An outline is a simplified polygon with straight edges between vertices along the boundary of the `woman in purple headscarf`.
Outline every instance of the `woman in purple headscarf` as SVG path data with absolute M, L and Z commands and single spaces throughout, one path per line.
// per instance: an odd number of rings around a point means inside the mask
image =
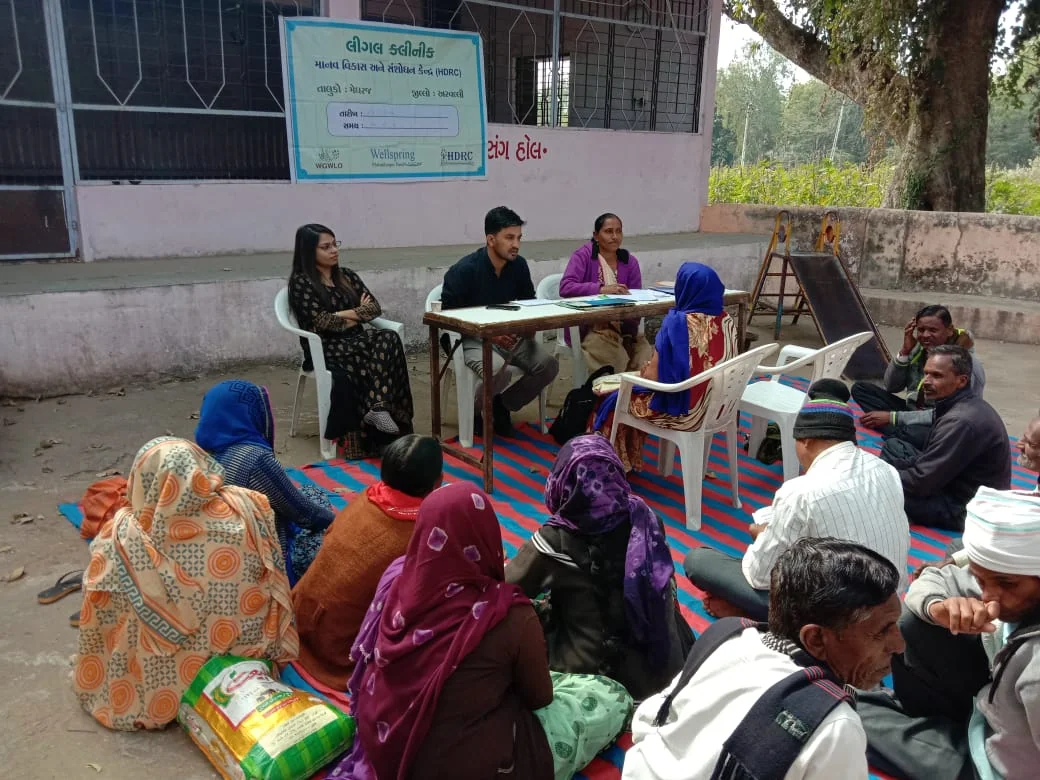
M 560 451 L 545 487 L 545 503 L 552 515 L 506 566 L 506 581 L 518 585 L 531 599 L 548 591 L 549 616 L 545 623 L 550 668 L 556 671 L 603 675 L 619 681 L 637 701 L 659 691 L 678 673 L 693 642 L 693 634 L 676 606 L 672 559 L 661 522 L 642 499 L 633 495 L 618 457 L 607 440 L 595 434 L 572 438 Z
M 665 317 L 656 339 L 654 355 L 639 372 L 643 378 L 670 384 L 681 382 L 736 356 L 738 352 L 736 323 L 724 311 L 724 285 L 715 271 L 702 263 L 686 262 L 678 270 L 675 286 L 675 305 Z M 632 394 L 630 412 L 639 418 L 653 418 L 656 425 L 677 430 L 695 430 L 701 425 L 708 402 L 708 386 L 702 385 L 683 392 L 669 393 L 636 392 Z M 642 470 L 646 433 L 621 425 L 615 441 L 615 448 L 626 472 Z M 603 399 L 592 428 L 609 436 L 617 397 L 615 393 Z

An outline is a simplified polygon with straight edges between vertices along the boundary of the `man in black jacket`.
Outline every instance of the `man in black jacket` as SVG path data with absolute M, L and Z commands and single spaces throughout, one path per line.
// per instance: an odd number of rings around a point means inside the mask
M 519 253 L 523 222 L 517 213 L 503 205 L 490 210 L 485 217 L 486 245 L 455 263 L 445 274 L 442 290 L 441 304 L 444 310 L 467 307 L 503 304 L 516 300 L 534 299 L 535 291 L 527 263 Z M 539 395 L 556 377 L 559 367 L 557 359 L 528 334 L 493 337 L 493 422 L 496 435 L 511 436 L 516 434 L 511 421 L 511 412 L 517 411 Z M 461 346 L 466 364 L 483 379 L 482 345 L 479 339 L 465 338 Z M 523 372 L 521 378 L 507 388 L 508 374 L 502 370 L 507 354 L 511 364 Z M 476 396 L 476 430 L 482 430 L 478 411 L 483 408 L 483 386 Z
M 966 506 L 981 485 L 1004 491 L 1010 488 L 1011 469 L 1009 440 L 1004 424 L 996 410 L 975 393 L 970 386 L 972 371 L 972 355 L 961 347 L 944 344 L 931 350 L 926 363 L 922 389 L 926 399 L 935 402 L 935 422 L 922 451 L 899 439 L 887 439 L 880 456 L 899 471 L 904 490 L 905 510 L 910 522 L 933 527 L 963 531 Z

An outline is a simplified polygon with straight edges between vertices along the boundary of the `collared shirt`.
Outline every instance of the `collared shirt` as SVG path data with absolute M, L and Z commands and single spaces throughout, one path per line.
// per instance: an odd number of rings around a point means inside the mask
M 627 751 L 622 777 L 626 780 L 707 780 L 711 776 L 724 744 L 760 697 L 771 687 L 800 668 L 787 654 L 766 647 L 757 628 L 751 628 L 723 644 L 708 657 L 690 681 L 675 697 L 672 703 L 672 714 L 662 726 L 656 728 L 653 723 L 666 695 L 675 686 L 675 680 L 662 692 L 647 699 L 635 712 L 632 727 L 633 747 Z M 785 776 L 785 780 L 866 780 L 868 773 L 866 758 L 866 737 L 859 716 L 849 704 L 843 702 L 831 711 L 808 740 Z
M 891 561 L 900 573 L 900 593 L 907 587 L 907 560 L 910 544 L 909 524 L 905 513 L 903 492 L 898 472 L 879 458 L 859 448 L 853 442 L 843 442 L 820 453 L 805 474 L 783 484 L 776 492 L 772 506 L 756 511 L 754 520 L 767 526 L 744 554 L 742 569 L 749 584 L 757 589 L 769 589 L 771 571 L 779 556 L 801 537 L 833 537 L 858 543 L 875 551 Z
M 521 255 L 507 262 L 498 276 L 492 264 L 486 246 L 459 260 L 445 273 L 441 301 L 443 310 L 506 303 L 516 300 L 534 299 L 535 291 L 527 262 Z

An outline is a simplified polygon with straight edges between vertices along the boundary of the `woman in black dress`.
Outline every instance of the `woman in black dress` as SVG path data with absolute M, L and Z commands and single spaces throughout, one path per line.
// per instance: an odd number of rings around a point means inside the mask
M 381 314 L 381 306 L 356 273 L 339 265 L 339 242 L 330 228 L 317 224 L 307 224 L 297 229 L 292 272 L 289 282 L 290 306 L 300 327 L 321 336 L 326 367 L 334 374 L 329 420 L 319 421 L 324 427 L 324 437 L 339 441 L 346 458 L 357 458 L 377 452 L 385 444 L 403 434 L 412 432 L 413 403 L 403 345 L 395 332 L 363 327 Z M 304 341 L 305 359 L 310 361 Z

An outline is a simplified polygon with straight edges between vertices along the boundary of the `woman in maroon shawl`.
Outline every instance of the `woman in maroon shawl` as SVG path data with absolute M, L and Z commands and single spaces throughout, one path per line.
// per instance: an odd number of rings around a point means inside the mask
M 382 607 L 371 659 L 358 685 L 355 712 L 365 765 L 346 776 L 406 780 L 441 778 L 486 780 L 504 772 L 530 780 L 570 777 L 617 735 L 632 705 L 626 691 L 611 680 L 585 675 L 558 675 L 549 673 L 544 637 L 533 609 L 519 588 L 504 583 L 504 562 L 500 528 L 489 498 L 469 483 L 458 483 L 437 490 L 425 499 L 400 574 L 390 587 Z

